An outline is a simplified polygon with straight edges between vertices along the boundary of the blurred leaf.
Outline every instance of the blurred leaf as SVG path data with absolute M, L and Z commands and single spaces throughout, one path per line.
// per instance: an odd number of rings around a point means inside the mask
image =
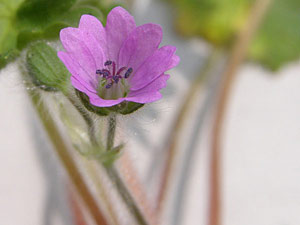
M 59 38 L 59 33 L 61 29 L 70 26 L 77 26 L 80 18 L 82 14 L 90 14 L 95 16 L 100 19 L 103 18 L 101 9 L 103 8 L 98 0 L 93 2 L 86 1 L 86 2 L 81 1 L 77 5 L 75 0 L 16 0 L 0 0 L 0 68 L 4 67 L 8 62 L 13 60 L 19 54 L 14 54 L 25 48 L 28 44 L 37 40 L 45 39 L 48 40 L 54 40 Z
M 103 17 L 102 12 L 97 8 L 93 6 L 87 5 L 82 5 L 73 7 L 72 8 L 69 12 L 64 14 L 60 17 L 58 21 L 62 22 L 68 25 L 69 26 L 78 26 L 79 21 L 81 16 L 84 14 L 89 14 L 94 16 L 98 18 L 98 19 L 102 19 Z
M 174 4 L 177 11 L 176 26 L 177 30 L 182 34 L 188 36 L 193 36 L 197 35 L 205 38 L 209 41 L 217 45 L 227 45 L 231 43 L 236 33 L 244 23 L 253 0 L 167 0 Z
M 78 26 L 78 23 L 82 14 L 90 14 L 96 16 L 97 18 L 101 18 L 102 17 L 102 13 L 96 8 L 88 6 L 82 6 L 78 7 L 76 6 L 74 7 L 73 7 L 67 12 L 63 14 L 50 23 L 42 29 L 37 30 L 35 29 L 29 29 L 20 31 L 19 36 L 18 34 L 17 45 L 18 49 L 22 49 L 27 46 L 27 44 L 36 40 L 43 39 L 49 40 L 56 39 L 60 36 L 59 35 L 60 30 L 66 27 L 72 26 L 74 27 Z
M 57 56 L 57 52 L 50 46 L 43 42 L 39 42 L 32 45 L 28 50 L 26 60 L 28 71 L 32 79 L 34 84 L 43 89 L 47 91 L 52 91 L 59 90 L 66 94 L 69 86 L 69 79 L 70 75 L 66 68 Z
M 274 0 L 273 4 L 268 12 L 265 17 L 264 21 L 259 30 L 256 37 L 253 42 L 250 49 L 249 54 L 250 59 L 252 59 L 261 63 L 265 66 L 273 70 L 279 69 L 283 65 L 288 62 L 298 59 L 300 56 L 300 0 Z
M 17 32 L 11 25 L 9 20 L 0 20 L 0 54 L 2 54 L 9 51 L 14 48 L 15 48 L 17 41 Z
M 20 55 L 18 54 L 20 54 L 18 50 L 14 49 L 9 51 L 8 51 L 4 53 L 0 54 L 0 69 L 5 67 L 6 65 L 7 64 L 12 61 Z
M 126 5 L 121 2 L 115 3 L 117 2 L 112 1 L 108 3 L 103 3 L 103 1 L 97 0 L 78 0 L 77 5 L 87 5 L 92 6 L 96 8 L 102 12 L 104 16 L 103 17 L 102 23 L 105 24 L 107 15 L 113 8 L 117 6 L 122 6 L 120 7 L 126 8 Z
M 0 0 L 0 69 L 4 67 L 7 63 L 17 57 L 18 53 L 19 52 L 15 50 L 17 42 L 17 36 L 18 32 L 17 30 L 13 25 L 13 23 L 15 16 L 16 11 L 18 7 L 22 2 L 24 0 Z
M 26 47 L 28 43 L 33 42 L 33 41 L 41 39 L 42 35 L 42 32 L 40 31 L 22 30 L 21 30 L 18 35 L 17 38 L 17 45 L 16 47 L 20 50 L 21 50 Z
M 76 1 L 77 0 L 25 0 L 18 10 L 17 15 L 17 23 L 20 28 L 31 28 L 36 29 L 43 28 L 58 17 L 59 17 L 71 8 Z

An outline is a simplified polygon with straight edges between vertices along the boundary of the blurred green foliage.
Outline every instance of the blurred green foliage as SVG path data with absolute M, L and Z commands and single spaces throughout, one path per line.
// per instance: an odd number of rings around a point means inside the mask
M 298 59 L 300 56 L 300 0 L 274 0 L 273 4 L 265 16 L 265 18 L 259 29 L 257 34 L 250 47 L 249 58 L 259 62 L 265 66 L 273 70 L 276 70 L 286 63 Z
M 235 39 L 237 33 L 245 23 L 254 0 L 167 0 L 175 6 L 177 15 L 176 20 L 176 28 L 182 34 L 188 36 L 201 36 L 215 45 L 221 47 L 229 47 Z M 275 70 L 280 68 L 284 64 L 300 57 L 300 0 L 274 0 L 272 5 L 267 13 L 261 26 L 258 31 L 256 36 L 251 44 L 249 52 L 249 58 L 258 62 L 270 69 Z
M 60 30 L 65 27 L 72 26 L 77 26 L 79 20 L 82 14 L 90 14 L 95 16 L 102 20 L 111 7 L 104 7 L 101 0 L 0 0 L 0 69 L 19 55 L 20 51 L 26 47 L 30 43 L 37 40 L 53 40 L 58 39 Z
M 244 23 L 248 13 L 251 0 L 167 0 L 174 4 L 177 10 L 176 27 L 179 32 L 184 35 L 189 36 L 197 35 L 205 38 L 214 44 L 220 46 L 229 45 L 237 32 Z
M 18 31 L 16 27 L 14 26 L 15 16 L 17 10 L 23 0 L 0 0 L 0 68 L 2 68 L 6 63 L 7 62 L 12 60 L 18 55 L 19 51 L 15 48 L 17 44 L 17 39 Z

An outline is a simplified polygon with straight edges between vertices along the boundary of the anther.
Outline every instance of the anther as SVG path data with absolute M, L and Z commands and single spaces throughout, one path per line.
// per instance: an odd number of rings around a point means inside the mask
M 103 71 L 99 69 L 97 71 L 96 69 L 96 74 L 102 75 L 103 73 Z
M 111 75 L 109 70 L 105 69 L 103 69 L 102 72 L 104 78 L 107 78 Z
M 113 63 L 111 62 L 113 61 L 109 60 L 105 62 L 104 65 L 105 66 L 111 65 Z
M 126 72 L 124 76 L 126 78 L 128 78 L 133 71 L 132 67 L 131 69 L 130 67 Z
M 118 83 L 120 78 L 120 76 L 118 75 L 116 75 L 112 77 L 113 81 L 116 83 Z
M 105 86 L 107 89 L 108 89 L 112 87 L 113 83 L 110 83 Z

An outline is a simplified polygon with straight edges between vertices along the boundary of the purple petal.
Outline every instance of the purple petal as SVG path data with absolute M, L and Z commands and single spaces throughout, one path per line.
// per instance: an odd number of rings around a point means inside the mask
M 133 75 L 131 81 L 130 79 L 131 90 L 136 90 L 140 89 L 144 87 L 150 83 L 162 74 L 169 69 L 173 61 L 173 57 L 176 50 L 176 47 L 172 46 L 165 46 L 155 51 L 153 55 L 148 58 Z
M 77 80 L 79 79 L 73 76 L 71 76 L 71 82 L 73 87 L 82 92 L 83 92 L 88 95 L 91 93 L 95 93 L 96 95 L 96 90 L 90 87 L 87 86 L 89 85 L 85 85 L 81 82 L 83 81 Z
M 97 82 L 95 77 L 93 76 L 91 76 L 70 56 L 70 54 L 65 52 L 59 51 L 57 54 L 60 59 L 61 60 L 72 75 L 74 77 L 86 88 L 90 90 L 95 90 L 96 88 Z
M 99 49 L 98 45 L 101 48 L 105 56 L 107 53 L 107 49 L 106 32 L 101 22 L 96 17 L 89 15 L 82 15 L 80 20 L 79 27 L 83 34 L 88 37 L 93 36 L 92 40 L 96 40 L 90 43 L 86 43 L 90 50 L 94 48 L 93 46 L 96 45 Z
M 158 49 L 158 47 L 162 39 L 162 29 L 159 25 L 153 24 L 145 24 L 140 26 L 133 30 L 129 36 L 122 45 L 119 56 L 119 66 L 123 66 L 132 67 L 135 72 L 141 64 Z
M 180 61 L 180 57 L 174 54 L 171 60 L 171 62 L 167 70 L 169 70 L 173 68 L 178 65 L 178 64 Z
M 105 60 L 106 62 L 106 57 L 100 45 L 93 35 L 89 34 L 91 33 L 84 33 L 86 32 L 82 33 L 82 37 L 84 41 L 84 42 L 93 58 L 96 65 L 96 69 L 98 69 L 103 67 Z M 93 72 L 94 74 L 96 70 L 94 70 Z
M 109 99 L 104 99 L 100 98 L 97 94 L 91 93 L 87 94 L 89 97 L 91 105 L 92 104 L 99 107 L 108 107 L 118 104 L 126 99 L 124 98 L 115 99 L 107 100 Z
M 155 101 L 160 99 L 162 96 L 159 91 L 161 89 L 165 87 L 166 85 L 167 80 L 169 79 L 170 75 L 164 74 L 162 75 L 161 75 L 145 87 L 139 90 L 133 91 L 130 92 L 128 98 L 127 96 L 126 100 L 141 103 L 147 103 Z
M 95 60 L 92 54 L 82 39 L 81 31 L 80 30 L 76 28 L 68 27 L 69 28 L 62 29 L 60 32 L 60 39 L 65 49 L 73 59 L 77 61 L 80 66 L 88 73 L 95 73 L 95 72 L 97 68 Z
M 75 88 L 84 93 L 88 96 L 92 105 L 100 107 L 107 107 L 115 105 L 125 100 L 124 98 L 117 99 L 113 100 L 109 100 L 103 99 L 97 95 L 96 90 L 91 90 L 85 87 L 85 85 L 82 85 L 80 81 L 79 81 L 74 77 L 72 75 L 71 80 L 72 84 Z
M 108 59 L 115 61 L 118 59 L 119 52 L 121 47 L 123 43 L 134 28 L 136 27 L 134 19 L 126 10 L 121 7 L 115 7 L 115 8 L 111 10 L 107 17 L 107 21 L 105 29 L 106 30 L 107 44 L 108 55 Z

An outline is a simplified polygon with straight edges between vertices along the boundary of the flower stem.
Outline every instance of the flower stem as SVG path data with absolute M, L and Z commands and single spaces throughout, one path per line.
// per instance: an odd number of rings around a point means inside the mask
M 166 148 L 166 162 L 164 166 L 163 173 L 159 190 L 157 204 L 156 208 L 157 212 L 161 212 L 166 196 L 169 190 L 172 169 L 174 166 L 175 161 L 175 157 L 177 153 L 177 149 L 178 141 L 184 125 L 188 116 L 187 116 L 195 101 L 197 94 L 203 83 L 207 78 L 214 64 L 219 58 L 222 52 L 220 49 L 213 49 L 209 56 L 207 58 L 205 64 L 199 74 L 192 83 L 192 86 L 187 93 L 179 112 L 176 117 L 175 122 L 169 134 L 165 148 Z
M 94 122 L 90 116 L 87 113 L 84 109 L 77 104 L 75 99 L 71 96 L 66 96 L 67 98 L 81 115 L 84 120 L 86 123 L 88 127 L 88 132 L 90 140 L 93 145 L 97 145 L 98 144 L 97 139 L 95 135 L 95 127 Z
M 228 63 L 228 65 L 224 72 L 223 77 L 223 84 L 221 88 L 219 96 L 219 100 L 217 104 L 216 115 L 214 122 L 212 134 L 212 139 L 210 179 L 210 200 L 208 224 L 211 225 L 217 225 L 221 224 L 221 211 L 220 207 L 221 203 L 221 193 L 220 188 L 221 180 L 220 176 L 221 150 L 221 132 L 223 128 L 223 123 L 225 116 L 226 110 L 229 100 L 230 95 L 236 76 L 236 72 L 246 56 L 249 45 L 264 15 L 272 1 L 273 0 L 256 0 L 250 13 L 247 23 L 241 31 L 235 45 L 233 47 L 232 53 Z
M 134 199 L 124 183 L 117 170 L 114 166 L 110 166 L 112 167 L 104 167 L 108 175 L 111 179 L 115 186 L 119 194 L 128 208 L 128 210 L 132 213 L 139 225 L 146 225 L 148 224 L 145 219 L 142 213 L 136 204 Z M 115 133 L 116 129 L 116 115 L 112 114 L 109 118 L 108 120 L 109 124 L 107 138 L 107 151 L 109 151 L 113 149 Z
M 56 126 L 54 121 L 51 116 L 48 112 L 49 111 L 46 106 L 42 100 L 39 92 L 34 92 L 29 90 L 28 93 L 42 123 L 51 141 L 54 146 L 54 150 L 55 150 L 65 169 L 69 177 L 86 206 L 89 212 L 92 216 L 97 225 L 108 225 L 108 224 L 105 218 L 102 214 L 94 198 L 85 183 L 83 178 L 78 169 L 74 160 L 70 154 L 68 147 L 65 143 L 60 134 Z
M 107 141 L 106 145 L 107 144 L 106 148 L 108 152 L 109 151 L 112 150 L 114 143 L 115 134 L 116 128 L 116 113 L 115 115 L 114 113 L 110 115 L 108 119 L 108 128 Z
M 130 211 L 134 216 L 137 222 L 142 225 L 146 225 L 148 224 L 144 218 L 140 210 L 137 206 L 134 200 L 126 186 L 119 175 L 117 170 L 113 167 L 106 167 L 100 162 L 101 166 L 103 166 L 108 176 L 116 186 L 118 192 Z M 121 145 L 114 147 L 114 143 L 116 128 L 116 114 L 112 113 L 108 119 L 108 129 L 106 147 L 106 151 L 111 151 L 122 147 L 124 145 Z M 91 139 L 92 145 L 93 143 L 96 147 L 98 144 L 95 134 L 95 129 L 94 124 L 92 120 L 81 107 L 77 106 L 76 101 L 70 97 L 68 98 L 82 116 L 89 128 L 89 134 Z

